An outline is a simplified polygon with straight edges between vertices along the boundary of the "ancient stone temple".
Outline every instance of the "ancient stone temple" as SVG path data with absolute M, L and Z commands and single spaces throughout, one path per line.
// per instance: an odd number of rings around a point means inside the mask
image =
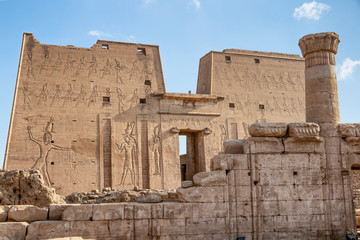
M 31 33 L 24 33 L 13 107 L 4 165 L 4 169 L 34 168 L 40 169 L 48 185 L 53 186 L 60 194 L 68 194 L 75 191 L 87 191 L 109 187 L 116 189 L 131 188 L 135 185 L 145 188 L 175 188 L 181 186 L 181 181 L 191 179 L 197 172 L 210 170 L 210 158 L 223 150 L 223 141 L 229 139 L 237 139 L 249 136 L 247 127 L 254 122 L 292 122 L 305 120 L 304 59 L 297 55 L 228 49 L 221 52 L 210 52 L 200 59 L 197 94 L 170 93 L 166 92 L 158 46 L 98 40 L 91 48 L 40 44 Z M 179 156 L 179 135 L 186 135 L 187 154 Z

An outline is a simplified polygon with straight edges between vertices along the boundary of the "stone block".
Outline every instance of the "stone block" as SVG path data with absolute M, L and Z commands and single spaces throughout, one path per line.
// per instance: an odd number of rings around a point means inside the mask
M 186 188 L 194 186 L 194 185 L 193 181 L 189 180 L 185 181 L 183 181 L 181 182 L 181 186 L 182 188 Z
M 309 154 L 294 154 L 288 153 L 290 154 L 284 154 L 280 156 L 281 158 L 281 165 L 282 169 L 295 169 L 310 168 L 310 161 Z
M 285 123 L 255 123 L 251 125 L 250 125 L 248 130 L 251 137 L 282 137 L 286 134 L 287 130 L 287 124 Z
M 8 213 L 8 221 L 27 222 L 42 221 L 47 220 L 48 216 L 48 208 L 46 207 L 40 208 L 36 206 L 30 205 L 15 205 L 13 206 L 12 206 Z
M 130 220 L 112 220 L 114 221 L 109 221 L 109 226 L 110 236 L 117 239 L 134 239 L 134 221 Z
M 249 137 L 246 142 L 244 146 L 244 152 L 247 153 L 253 153 L 251 154 L 260 153 L 280 153 L 284 152 L 284 146 L 281 138 L 271 137 Z
M 137 219 L 139 220 L 134 220 L 134 239 L 137 239 L 152 240 L 151 233 L 151 219 Z
M 231 183 L 231 185 L 243 186 L 243 185 L 247 186 L 253 183 L 251 181 L 252 179 L 251 174 L 251 170 L 231 170 L 228 174 L 229 177 L 229 173 L 230 175 L 232 171 L 234 171 L 234 178 L 235 183 Z
M 186 219 L 162 219 L 160 225 L 161 225 L 160 229 L 162 237 L 163 236 L 167 236 L 165 235 L 171 236 L 171 239 L 175 234 L 175 238 L 177 236 L 185 235 L 185 231 L 186 223 L 185 224 Z
M 342 123 L 338 125 L 339 127 L 339 132 L 340 136 L 344 138 L 349 137 L 356 137 L 356 136 L 360 137 L 360 124 L 344 123 Z
M 317 139 L 313 141 L 309 141 L 302 139 L 290 137 L 285 139 L 284 138 L 285 152 L 286 153 L 323 153 L 325 152 L 323 138 L 317 138 Z
M 235 157 L 233 155 L 229 154 L 218 154 L 211 159 L 211 170 L 230 170 L 233 168 L 234 162 Z
M 138 204 L 133 204 L 134 212 L 134 219 L 147 219 L 151 218 L 151 204 L 144 204 L 136 203 Z
M 95 204 L 93 207 L 93 214 L 92 219 L 93 221 L 106 220 L 113 220 L 124 219 L 124 204 L 120 203 L 108 203 L 106 204 Z
M 51 238 L 46 240 L 83 240 L 83 238 L 81 237 L 65 237 L 63 238 Z
M 200 218 L 202 219 L 187 218 L 186 221 L 186 234 L 194 234 L 205 233 L 209 234 L 211 233 L 216 234 L 226 233 L 226 231 L 225 218 Z
M 134 219 L 134 205 L 132 204 L 125 204 L 124 207 L 124 219 Z
M 81 204 L 50 204 L 49 209 L 49 220 L 61 220 L 62 215 L 65 209 L 69 207 L 70 206 L 76 206 Z
M 164 208 L 164 218 L 168 219 L 177 218 L 187 218 L 192 217 L 192 204 L 186 203 L 165 203 L 163 204 Z
M 26 232 L 28 224 L 29 223 L 23 222 L 1 222 L 0 225 L 0 239 L 5 240 L 24 240 L 26 236 Z
M 282 167 L 282 155 L 278 154 L 257 154 L 255 157 L 257 162 L 260 169 L 281 169 Z
M 224 196 L 223 187 L 193 187 L 189 188 L 178 188 L 177 191 L 179 195 L 179 199 L 184 202 L 196 203 L 205 202 L 223 202 L 224 200 Z
M 204 172 L 200 172 L 194 175 L 193 177 L 194 185 L 197 186 L 201 186 L 205 187 L 212 186 L 223 186 L 227 184 L 227 177 L 225 171 L 221 170 L 216 170 L 218 171 Z
M 88 221 L 92 218 L 93 214 L 93 205 L 76 205 L 74 206 L 70 206 L 63 211 L 62 218 L 63 221 Z
M 233 167 L 232 169 L 240 170 L 244 170 L 249 169 L 249 167 L 248 154 L 241 154 L 237 155 L 234 155 L 233 162 Z
M 345 139 L 347 143 L 347 153 L 360 153 L 360 137 L 348 137 Z
M 8 214 L 9 211 L 11 207 L 9 206 L 0 206 L 0 222 L 5 222 L 7 220 Z
M 227 217 L 228 209 L 228 204 L 226 203 L 198 203 L 192 205 L 192 218 L 196 219 L 203 218 L 222 218 Z
M 106 238 L 111 237 L 109 227 L 109 221 L 71 221 L 70 224 L 69 235 L 72 236 L 80 236 L 86 238 L 92 238 L 96 239 L 101 238 Z
M 70 237 L 70 222 L 62 221 L 37 221 L 39 222 L 34 222 L 29 225 L 27 229 L 27 235 L 26 240 L 48 239 L 49 238 L 55 237 L 55 236 L 59 238 L 62 237 Z
M 136 202 L 143 203 L 157 203 L 162 201 L 162 197 L 160 193 L 156 191 L 148 190 L 145 192 L 140 192 L 140 196 L 139 196 L 135 198 Z
M 291 123 L 288 125 L 289 129 L 289 136 L 291 137 L 307 139 L 313 139 L 319 137 L 320 129 L 319 125 L 315 123 L 307 122 L 299 122 L 297 123 Z
M 224 153 L 227 154 L 242 154 L 243 152 L 243 148 L 245 141 L 246 140 L 225 140 L 223 144 L 224 144 Z
M 153 219 L 160 219 L 164 218 L 164 204 L 166 203 L 160 203 L 158 204 L 152 204 L 151 207 L 151 214 Z
M 251 187 L 253 186 L 237 186 L 236 189 L 236 201 L 240 202 L 245 201 L 246 201 L 246 202 L 251 200 Z

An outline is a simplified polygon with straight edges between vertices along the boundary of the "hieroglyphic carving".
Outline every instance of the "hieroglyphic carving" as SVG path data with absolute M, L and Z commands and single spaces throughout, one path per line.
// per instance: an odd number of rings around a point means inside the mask
M 287 82 L 289 87 L 290 85 L 295 92 L 295 89 L 296 91 L 295 86 L 296 85 L 293 81 L 290 73 L 288 73 Z
M 96 100 L 98 96 L 97 87 L 97 85 L 95 85 L 92 90 L 91 94 L 89 98 L 89 101 L 88 105 L 89 107 L 91 103 L 96 103 Z
M 29 92 L 28 87 L 23 87 L 24 103 L 23 108 L 24 106 L 24 110 L 26 110 L 26 108 L 27 108 L 32 111 L 31 105 L 31 101 L 30 96 L 31 96 L 31 92 Z
M 144 64 L 142 73 L 146 75 L 151 75 L 153 71 L 150 70 L 148 61 L 143 61 L 143 66 Z
M 110 97 L 111 95 L 110 88 L 106 88 L 106 93 L 105 91 L 106 96 Z
M 68 90 L 66 92 L 65 96 L 63 97 L 64 101 L 63 105 L 64 105 L 68 102 L 72 102 L 74 93 L 73 94 L 72 87 L 72 86 L 69 82 L 68 86 Z
M 124 101 L 126 97 L 126 95 L 121 92 L 123 91 L 119 88 L 116 88 L 118 101 L 118 107 L 119 113 L 123 112 L 124 111 L 124 107 L 125 107 Z
M 156 126 L 153 131 L 152 147 L 151 150 L 153 154 L 154 159 L 154 163 L 155 167 L 153 175 L 161 175 L 160 160 L 161 155 L 160 157 L 161 152 L 160 149 L 161 139 L 160 134 L 160 130 L 159 126 Z
M 91 61 L 90 62 L 89 70 L 88 75 L 89 78 L 91 74 L 97 73 L 97 68 L 98 66 L 97 61 L 95 56 L 93 56 Z
M 127 125 L 122 143 L 120 145 L 116 142 L 116 150 L 121 153 L 124 152 L 124 156 L 123 161 L 124 161 L 122 177 L 119 185 L 124 185 L 127 176 L 130 174 L 130 178 L 132 186 L 133 185 L 135 185 L 135 163 L 137 158 L 137 154 L 138 148 L 137 143 L 134 132 L 135 122 L 128 122 Z
M 225 126 L 225 125 L 220 124 L 219 127 L 220 125 L 220 131 L 221 133 L 220 142 L 221 140 L 220 145 L 223 152 L 224 148 L 223 145 L 224 141 L 229 139 L 228 132 Z
M 116 72 L 117 76 L 116 74 L 117 83 L 121 83 L 122 84 L 124 79 L 124 75 L 122 71 L 126 69 L 126 66 L 120 64 L 120 63 L 116 58 L 115 61 L 116 65 L 115 66 Z
M 62 63 L 60 54 L 58 52 L 57 58 L 55 62 L 54 67 L 53 67 L 51 75 L 55 72 L 54 71 L 60 72 L 62 68 Z
M 130 82 L 132 82 L 136 80 L 138 72 L 139 72 L 139 68 L 138 65 L 137 60 L 134 60 L 133 63 L 133 65 L 130 71 Z
M 49 53 L 47 48 L 44 48 L 44 58 L 39 69 L 39 72 L 41 75 L 44 70 L 46 74 L 47 72 L 47 75 L 50 75 L 48 71 L 51 64 L 51 59 L 50 61 Z
M 56 85 L 56 87 L 55 94 L 53 95 L 51 104 L 52 106 L 55 101 L 57 102 L 60 102 L 61 100 L 61 92 L 60 85 Z
M 48 98 L 49 93 L 47 89 L 47 83 L 43 84 L 43 86 L 39 96 L 38 95 L 38 100 L 37 104 L 39 105 L 42 102 L 46 102 L 47 100 L 47 96 Z
M 243 75 L 244 82 L 244 86 L 245 88 L 249 87 L 249 84 L 250 76 L 248 68 L 246 68 Z
M 101 78 L 102 78 L 107 75 L 110 75 L 111 74 L 112 64 L 111 66 L 110 62 L 108 58 L 105 65 L 101 70 L 102 72 Z
M 76 99 L 77 100 L 76 105 L 77 107 L 79 103 L 86 103 L 86 92 L 85 92 L 83 84 L 81 84 L 80 92 Z
M 249 125 L 247 123 L 243 122 L 242 123 L 242 124 L 246 139 L 248 136 L 249 138 L 249 130 L 248 132 Z
M 34 78 L 34 75 L 32 63 L 32 54 L 33 53 L 29 52 L 27 54 L 27 61 L 26 59 L 27 65 L 27 76 L 30 77 Z
M 296 81 L 298 85 L 299 88 L 304 89 L 304 84 L 301 80 L 301 79 L 300 75 L 297 75 L 296 77 Z
M 40 154 L 40 155 L 36 160 L 32 167 L 32 169 L 34 169 L 39 170 L 42 174 L 44 178 L 45 182 L 46 185 L 51 186 L 52 186 L 51 178 L 50 178 L 47 166 L 47 159 L 50 151 L 53 150 L 58 150 L 69 151 L 72 149 L 70 148 L 62 147 L 55 145 L 52 136 L 53 138 L 54 128 L 54 119 L 52 116 L 44 129 L 45 131 L 41 140 L 39 140 L 33 137 L 32 130 L 32 126 L 28 125 L 27 129 L 30 140 L 37 144 L 39 146 Z

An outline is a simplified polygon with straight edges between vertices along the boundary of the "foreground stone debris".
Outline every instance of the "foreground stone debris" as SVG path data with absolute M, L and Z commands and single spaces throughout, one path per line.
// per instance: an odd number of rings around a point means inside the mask
M 40 207 L 47 206 L 53 203 L 65 203 L 65 202 L 62 196 L 56 194 L 54 189 L 46 186 L 43 179 L 42 175 L 36 170 L 30 170 L 27 169 L 23 170 L 11 170 L 7 171 L 3 170 L 0 170 L 0 205 L 23 205 L 30 204 L 35 205 Z

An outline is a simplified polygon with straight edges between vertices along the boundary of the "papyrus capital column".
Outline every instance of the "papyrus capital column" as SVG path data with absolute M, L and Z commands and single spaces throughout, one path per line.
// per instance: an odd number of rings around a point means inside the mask
M 299 40 L 299 46 L 305 59 L 305 82 L 306 104 L 306 122 L 331 123 L 340 123 L 340 118 L 337 85 L 335 61 L 335 55 L 337 52 L 339 42 L 340 42 L 338 34 L 331 32 L 312 34 L 305 36 Z

